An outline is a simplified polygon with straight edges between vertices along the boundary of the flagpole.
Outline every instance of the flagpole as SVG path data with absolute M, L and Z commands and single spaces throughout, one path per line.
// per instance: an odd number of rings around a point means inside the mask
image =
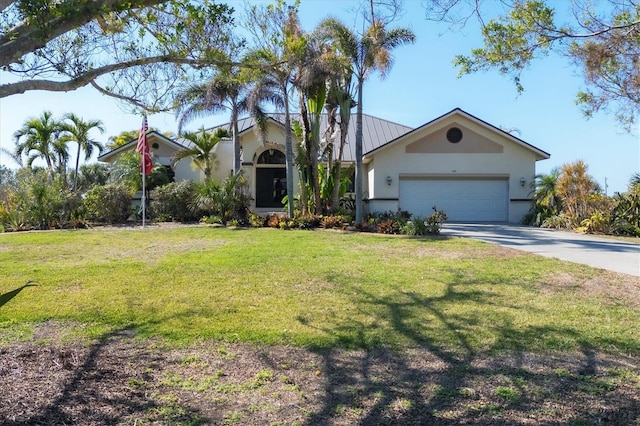
M 145 226 L 146 208 L 146 171 L 144 168 L 144 156 L 143 154 L 142 181 L 142 228 L 146 227 Z
M 141 155 L 141 162 L 140 167 L 142 175 L 142 196 L 141 200 L 142 208 L 142 227 L 145 228 L 146 214 L 146 175 L 150 172 L 152 167 L 148 144 L 147 136 L 148 124 L 146 115 L 144 115 L 136 149 Z

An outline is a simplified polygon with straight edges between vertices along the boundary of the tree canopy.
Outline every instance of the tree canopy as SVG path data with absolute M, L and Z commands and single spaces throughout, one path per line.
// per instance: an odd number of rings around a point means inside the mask
M 186 0 L 62 0 L 54 2 L 43 0 L 0 0 L 0 67 L 7 83 L 0 85 L 0 98 L 32 90 L 69 91 L 89 84 L 102 93 L 122 99 L 151 111 L 167 110 L 172 100 L 170 95 L 182 83 L 189 72 L 205 73 L 203 66 L 215 63 L 220 52 L 227 48 L 230 42 L 233 8 L 207 0 L 192 1 Z
M 555 53 L 563 56 L 580 69 L 586 86 L 577 93 L 576 101 L 587 117 L 600 110 L 610 110 L 627 130 L 631 129 L 640 110 L 640 4 L 635 0 L 609 0 L 597 3 L 579 0 L 568 2 L 554 2 L 546 0 L 513 0 L 483 4 L 475 0 L 433 0 L 427 9 L 427 16 L 432 19 L 448 21 L 456 25 L 464 25 L 470 17 L 476 16 L 481 23 L 484 46 L 473 50 L 467 55 L 457 55 L 454 62 L 462 75 L 495 68 L 501 73 L 512 77 L 518 91 L 523 91 L 522 74 L 533 60 Z M 506 5 L 504 14 L 485 19 L 500 5 Z

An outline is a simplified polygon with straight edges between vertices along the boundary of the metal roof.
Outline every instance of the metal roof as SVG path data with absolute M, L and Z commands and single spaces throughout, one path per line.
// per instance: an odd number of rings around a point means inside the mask
M 363 153 L 365 154 L 405 134 L 413 129 L 413 128 L 366 114 L 363 114 Z M 352 114 L 349 124 L 346 144 L 344 152 L 343 161 L 348 162 L 355 162 L 355 149 L 356 115 Z M 256 121 L 251 117 L 238 119 L 238 128 L 240 134 L 252 130 Z M 269 118 L 281 125 L 284 123 L 284 113 L 267 114 Z M 324 134 L 328 126 L 326 114 L 323 114 L 320 129 L 321 134 Z M 229 128 L 229 122 L 215 127 L 210 130 L 220 128 Z M 298 120 L 299 114 L 291 114 L 291 121 Z
M 466 112 L 459 108 L 455 108 L 447 113 L 428 122 L 417 128 L 406 126 L 363 113 L 363 156 L 367 156 L 395 142 L 402 137 L 430 126 L 437 122 L 453 115 L 460 115 L 505 136 L 512 141 L 536 153 L 539 159 L 549 158 L 550 154 Z M 356 115 L 352 114 L 350 119 L 347 138 L 343 158 L 344 162 L 355 162 Z M 255 119 L 251 117 L 246 117 L 238 120 L 238 127 L 240 135 L 253 130 L 255 123 Z M 191 147 L 191 142 L 182 138 L 170 139 L 156 132 L 149 132 L 153 134 L 178 148 Z M 107 158 L 120 151 L 128 148 L 137 141 L 133 139 L 130 143 L 102 155 L 99 159 Z M 267 117 L 283 127 L 284 113 L 270 113 Z M 323 136 L 327 128 L 327 115 L 323 113 L 320 131 Z M 230 124 L 225 123 L 206 130 L 222 128 L 229 130 Z M 299 114 L 291 114 L 292 122 L 299 119 Z

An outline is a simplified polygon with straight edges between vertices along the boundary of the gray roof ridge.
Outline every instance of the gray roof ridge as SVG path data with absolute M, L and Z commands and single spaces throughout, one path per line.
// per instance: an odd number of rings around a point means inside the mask
M 370 114 L 364 113 L 363 112 L 363 116 L 367 116 L 382 121 L 398 126 L 404 127 L 410 129 L 414 129 L 414 127 L 412 126 L 407 125 L 403 124 L 390 120 L 376 116 Z M 352 114 L 353 117 L 356 114 Z
M 409 125 L 403 124 L 377 116 L 363 112 L 363 116 L 374 118 L 374 119 L 410 129 L 414 129 L 414 127 Z M 282 117 L 286 114 L 283 112 L 269 112 L 264 115 L 282 124 L 278 118 Z M 208 131 L 223 127 L 227 127 L 231 124 L 230 120 L 206 129 Z M 250 120 L 254 118 L 249 115 L 238 118 L 238 121 Z M 293 113 L 289 113 L 291 117 L 297 117 L 301 114 L 298 112 Z M 321 116 L 325 116 L 328 114 L 324 111 Z M 351 116 L 353 117 L 357 114 L 353 114 Z

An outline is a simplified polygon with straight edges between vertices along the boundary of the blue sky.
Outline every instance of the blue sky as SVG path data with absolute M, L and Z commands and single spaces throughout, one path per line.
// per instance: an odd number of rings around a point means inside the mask
M 609 196 L 615 191 L 624 191 L 631 175 L 640 171 L 640 141 L 637 134 L 633 135 L 623 132 L 611 115 L 600 113 L 587 121 L 574 102 L 576 92 L 583 87 L 583 81 L 566 58 L 550 57 L 534 63 L 523 75 L 524 93 L 518 94 L 511 80 L 494 71 L 457 78 L 457 71 L 451 63 L 455 55 L 468 53 L 471 48 L 482 46 L 477 26 L 471 24 L 461 32 L 447 31 L 447 25 L 426 21 L 421 1 L 407 0 L 405 16 L 391 25 L 409 27 L 417 34 L 416 44 L 399 47 L 394 53 L 395 63 L 390 75 L 384 80 L 373 74 L 365 85 L 364 112 L 406 125 L 417 127 L 457 107 L 481 119 L 504 129 L 517 129 L 514 135 L 551 154 L 551 159 L 537 162 L 537 173 L 545 173 L 563 164 L 580 159 L 587 161 L 590 173 L 604 189 L 606 180 Z M 14 146 L 12 135 L 28 117 L 40 115 L 43 110 L 50 110 L 57 116 L 72 111 L 86 119 L 101 119 L 108 131 L 103 135 L 95 134 L 96 139 L 106 142 L 109 136 L 139 128 L 142 119 L 128 112 L 129 108 L 88 88 L 65 93 L 34 92 L 0 99 L 0 146 L 11 151 Z M 350 25 L 353 21 L 353 7 L 359 3 L 347 0 L 336 1 L 303 0 L 300 9 L 302 26 L 309 31 L 323 18 L 330 14 Z M 163 131 L 177 131 L 177 124 L 172 114 L 158 114 L 149 116 L 149 125 Z M 202 125 L 211 126 L 228 121 L 228 116 L 221 114 L 192 124 L 189 128 L 195 129 Z M 0 153 L 0 164 L 16 167 L 5 154 Z

